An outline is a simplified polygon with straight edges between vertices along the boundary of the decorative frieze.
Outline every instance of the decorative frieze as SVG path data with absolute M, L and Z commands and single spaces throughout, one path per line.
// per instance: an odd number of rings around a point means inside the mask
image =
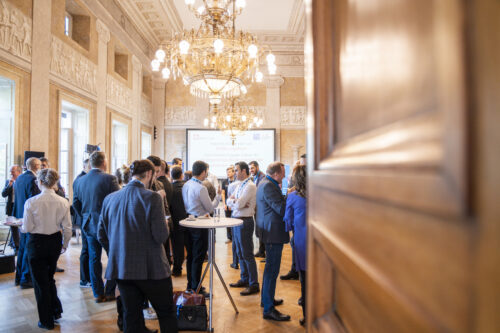
M 0 48 L 4 49 L 12 54 L 28 61 L 31 61 L 31 53 L 32 19 L 26 16 L 18 9 L 5 0 L 0 0 Z
M 280 109 L 280 121 L 281 127 L 305 127 L 305 122 L 306 106 L 282 106 Z
M 141 100 L 141 121 L 147 124 L 152 125 L 153 123 L 152 104 L 146 98 L 142 97 Z
M 198 108 L 191 106 L 179 106 L 177 107 L 167 107 L 165 110 L 165 126 L 193 126 L 197 124 L 197 120 Z
M 56 37 L 52 35 L 51 60 L 50 69 L 53 74 L 70 83 L 94 95 L 97 93 L 96 82 L 97 69 L 95 64 L 77 51 Z
M 107 75 L 107 103 L 110 104 L 118 109 L 127 113 L 130 113 L 130 109 L 133 107 L 132 102 L 132 90 L 123 83 L 117 79 L 110 75 Z

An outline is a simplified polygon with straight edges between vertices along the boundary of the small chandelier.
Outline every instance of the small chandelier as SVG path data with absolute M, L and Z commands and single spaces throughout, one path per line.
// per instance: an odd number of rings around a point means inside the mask
M 275 56 L 266 48 L 258 45 L 256 36 L 250 33 L 236 30 L 235 22 L 236 18 L 242 11 L 246 4 L 246 0 L 203 0 L 203 5 L 195 8 L 195 0 L 185 0 L 186 5 L 202 22 L 199 28 L 174 34 L 171 40 L 161 44 L 151 63 L 153 71 L 161 71 L 163 79 L 168 80 L 172 75 L 174 79 L 181 77 L 185 85 L 190 86 L 190 93 L 195 96 L 209 99 L 210 104 L 219 104 L 223 98 L 234 98 L 247 93 L 247 88 L 243 81 L 262 82 L 263 75 L 259 67 L 259 59 L 266 55 L 268 73 L 272 75 L 276 74 Z
M 237 136 L 242 134 L 249 129 L 259 128 L 263 125 L 263 120 L 252 107 L 245 106 L 241 106 L 237 99 L 233 98 L 234 99 L 226 100 L 221 104 L 214 104 L 210 105 L 209 117 L 204 119 L 204 126 L 209 128 L 221 130 L 225 134 L 230 136 L 233 146 Z

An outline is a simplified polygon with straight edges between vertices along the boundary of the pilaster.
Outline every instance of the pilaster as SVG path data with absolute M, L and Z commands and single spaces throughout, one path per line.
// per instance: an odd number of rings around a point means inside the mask
M 142 83 L 142 65 L 139 59 L 134 55 L 132 55 L 132 112 L 133 116 L 132 127 L 132 137 L 131 144 L 132 142 L 131 161 L 139 159 L 141 154 L 141 105 Z
M 153 154 L 160 156 L 164 156 L 165 152 L 165 92 L 166 86 L 165 81 L 159 78 L 153 78 L 152 87 L 153 85 L 152 98 L 152 104 L 153 124 L 156 128 L 156 140 L 153 136 Z
M 97 95 L 96 127 L 96 144 L 101 144 L 101 148 L 108 151 L 110 147 L 105 146 L 107 142 L 106 137 L 107 130 L 106 126 L 107 120 L 107 75 L 107 45 L 110 40 L 110 31 L 102 21 L 98 19 L 96 23 L 96 28 L 98 36 L 98 59 L 96 87 Z
M 284 80 L 281 76 L 277 75 L 278 76 L 270 76 L 265 79 L 265 83 L 267 88 L 266 95 L 266 127 L 276 129 L 275 145 L 276 153 L 275 159 L 278 160 L 280 159 L 280 125 L 281 121 L 280 116 L 280 108 L 281 104 L 280 95 L 280 87 L 284 84 Z

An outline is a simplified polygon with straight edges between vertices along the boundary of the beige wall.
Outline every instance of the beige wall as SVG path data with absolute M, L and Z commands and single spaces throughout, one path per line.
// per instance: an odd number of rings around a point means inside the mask
M 190 94 L 188 87 L 183 84 L 182 79 L 178 78 L 175 80 L 171 79 L 167 81 L 165 92 L 166 96 L 165 97 L 165 101 L 166 107 L 191 106 L 196 106 L 196 98 Z
M 28 17 L 32 18 L 33 2 L 33 0 L 5 0 L 10 3 L 19 9 L 22 13 Z
M 306 135 L 305 130 L 301 129 L 292 129 L 288 130 L 283 128 L 280 133 L 280 144 L 281 148 L 280 153 L 280 161 L 285 164 L 288 164 L 292 166 L 295 164 L 296 160 L 294 160 L 294 147 L 298 146 L 298 157 L 306 152 Z
M 284 78 L 284 83 L 281 87 L 281 106 L 305 106 L 305 100 L 304 79 L 302 78 Z

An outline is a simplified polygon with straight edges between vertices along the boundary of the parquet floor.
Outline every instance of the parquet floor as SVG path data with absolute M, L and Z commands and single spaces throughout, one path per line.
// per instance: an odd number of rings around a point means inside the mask
M 215 332 L 236 332 L 240 333 L 267 332 L 284 332 L 291 333 L 304 331 L 298 321 L 302 316 L 301 309 L 296 302 L 300 296 L 300 283 L 296 281 L 282 281 L 278 280 L 276 298 L 284 298 L 284 304 L 278 308 L 281 311 L 292 316 L 292 321 L 281 323 L 263 320 L 260 305 L 260 295 L 255 295 L 243 297 L 239 295 L 240 289 L 229 288 L 240 313 L 236 315 L 227 296 L 216 274 L 214 278 L 214 309 L 213 316 Z M 99 304 L 95 303 L 90 289 L 80 289 L 79 284 L 79 259 L 80 247 L 73 239 L 67 252 L 60 257 L 59 266 L 65 269 L 65 273 L 56 273 L 58 293 L 64 308 L 63 318 L 54 330 L 64 332 L 101 332 L 106 333 L 119 332 L 116 323 L 116 307 L 114 302 Z M 0 332 L 19 333 L 42 332 L 37 326 L 38 318 L 35 299 L 33 289 L 22 290 L 14 286 L 14 273 L 0 275 Z M 216 246 L 216 261 L 227 284 L 237 281 L 239 277 L 239 271 L 230 268 L 231 258 L 231 244 L 225 244 L 225 230 L 218 230 Z M 291 264 L 291 250 L 289 245 L 285 245 L 281 267 L 281 274 L 287 274 Z M 187 284 L 184 270 L 182 277 L 173 278 L 174 290 L 183 290 Z M 261 283 L 264 266 L 258 259 L 259 282 Z M 147 326 L 151 328 L 159 328 L 157 321 L 146 321 Z M 203 285 L 208 287 L 208 275 Z M 107 260 L 103 253 L 103 261 Z

